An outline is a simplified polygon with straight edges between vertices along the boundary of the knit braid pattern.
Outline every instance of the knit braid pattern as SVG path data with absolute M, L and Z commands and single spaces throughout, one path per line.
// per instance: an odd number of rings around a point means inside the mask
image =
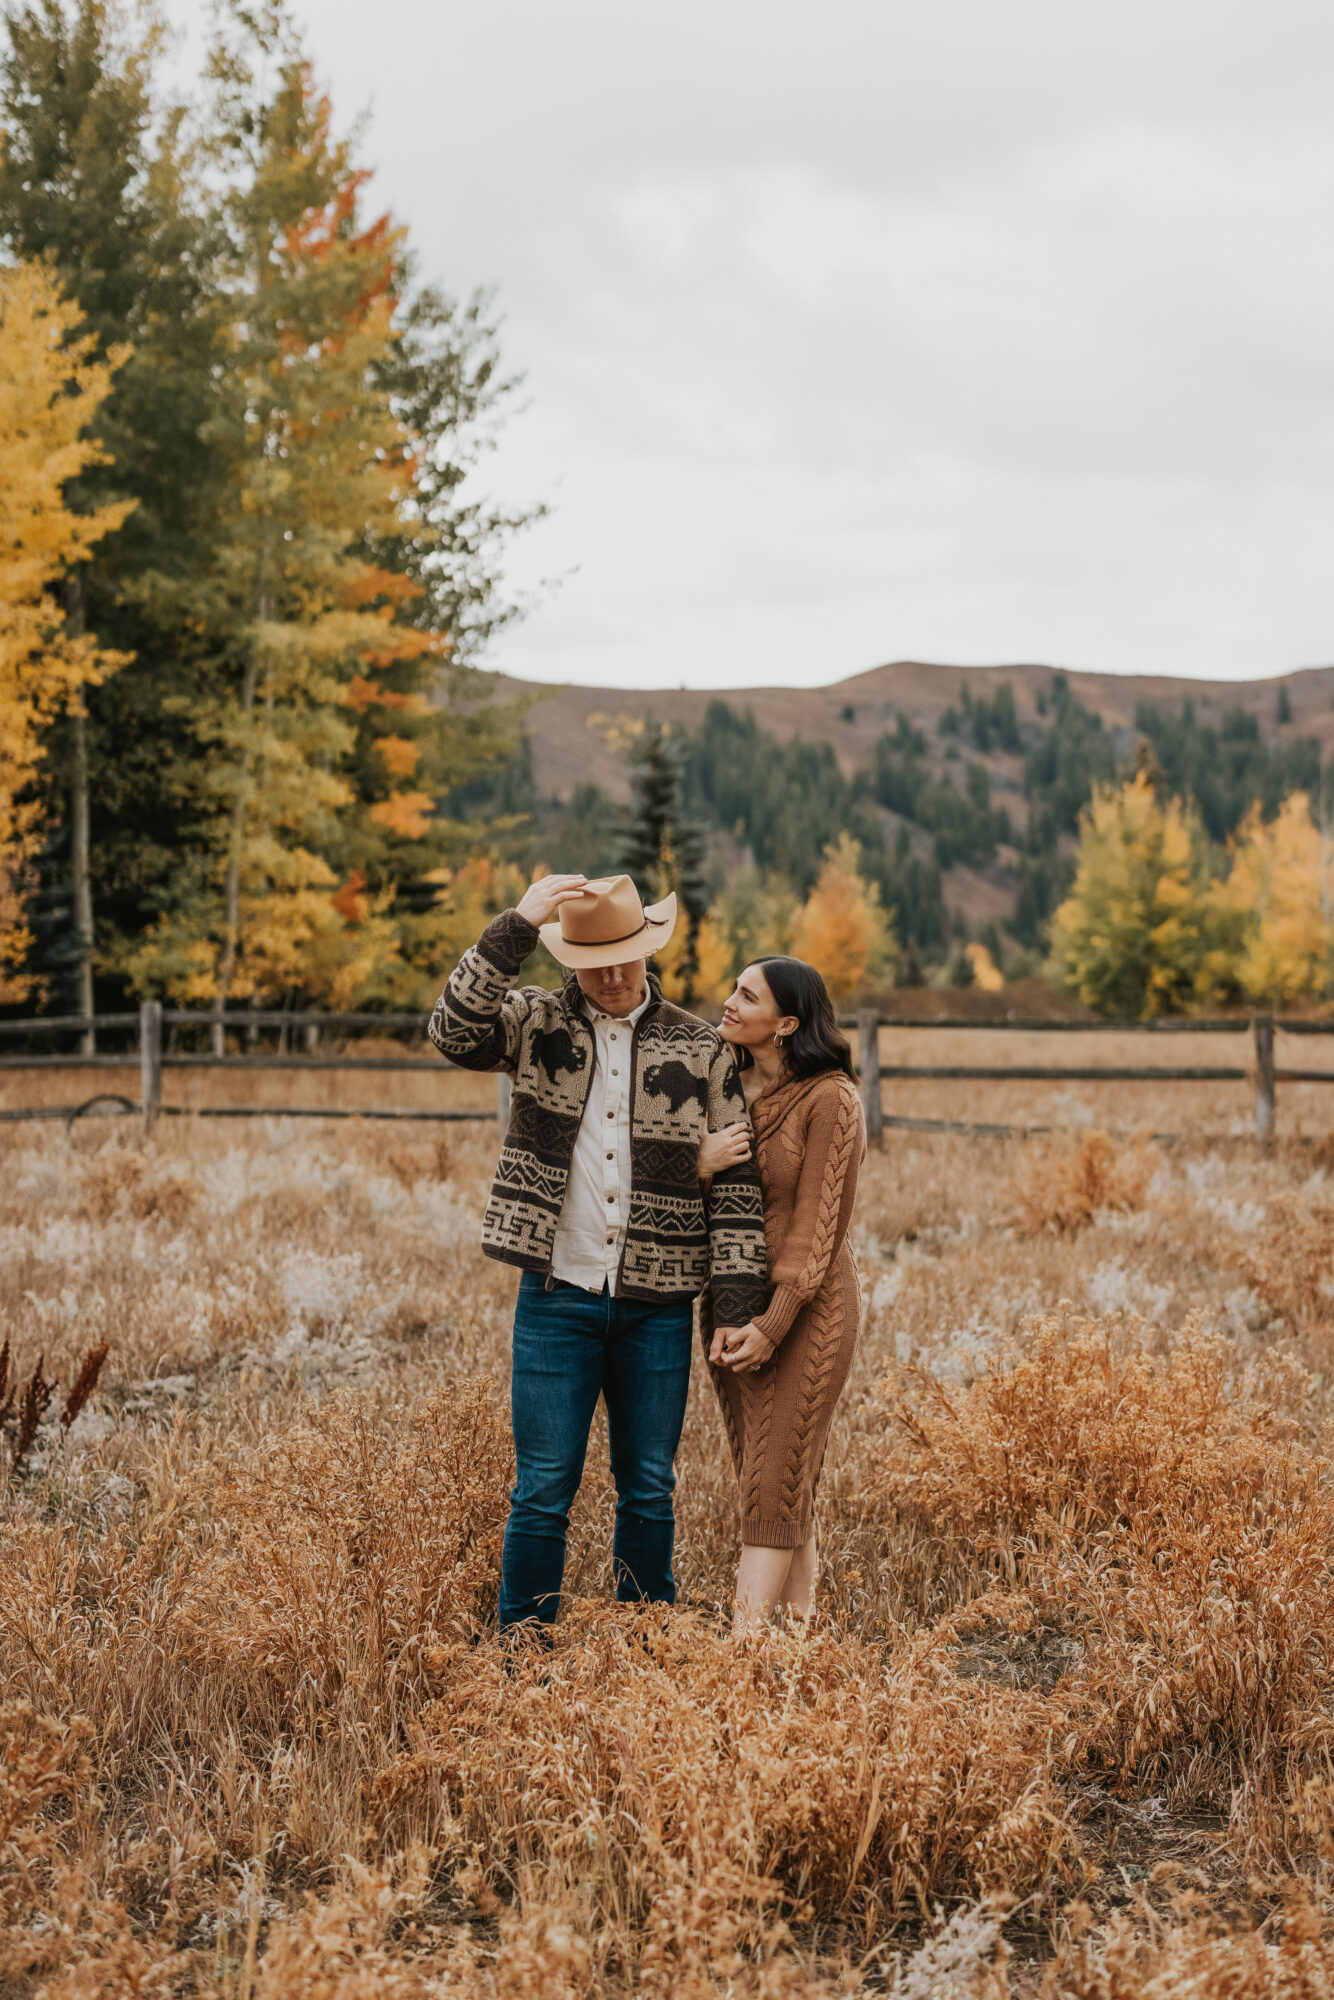
M 854 1156 L 862 1141 L 862 1120 L 859 1102 L 851 1089 L 840 1091 L 835 1126 L 826 1160 L 819 1205 L 806 1263 L 793 1289 L 808 1297 L 815 1293 L 829 1267 L 836 1247 L 845 1181 Z
M 775 1344 L 760 1368 L 738 1375 L 724 1369 L 714 1375 L 734 1460 L 738 1466 L 744 1544 L 793 1550 L 812 1533 L 814 1501 L 835 1409 L 853 1363 L 860 1326 L 860 1297 L 854 1260 L 846 1236 L 864 1141 L 861 1107 L 854 1090 L 840 1078 L 824 1076 L 793 1081 L 759 1097 L 752 1109 L 765 1202 L 766 1230 L 775 1293 L 756 1327 Z
M 849 1307 L 858 1335 L 860 1331 L 863 1307 L 863 1298 L 858 1271 L 850 1253 L 840 1260 L 840 1276 L 850 1280 L 851 1290 L 851 1300 L 845 1299 L 845 1310 Z M 823 1470 L 829 1427 L 827 1422 L 817 1461 L 813 1467 L 810 1482 L 810 1505 L 813 1513 Z
M 778 1374 L 771 1364 L 756 1373 L 744 1377 L 742 1383 L 742 1404 L 745 1415 L 744 1460 L 741 1495 L 743 1519 L 754 1516 L 759 1511 L 761 1482 L 764 1474 L 772 1423 Z
M 840 1267 L 807 1311 L 807 1336 L 801 1384 L 783 1466 L 780 1509 L 783 1520 L 799 1515 L 808 1521 L 822 1464 L 832 1406 L 830 1390 L 842 1347 L 845 1324 L 845 1301 L 843 1275 Z

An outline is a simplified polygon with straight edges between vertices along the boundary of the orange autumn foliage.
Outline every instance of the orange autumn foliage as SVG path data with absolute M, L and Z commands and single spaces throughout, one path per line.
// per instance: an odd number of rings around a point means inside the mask
M 32 988 L 19 970 L 31 941 L 23 912 L 27 867 L 39 837 L 39 814 L 31 789 L 46 753 L 42 732 L 55 717 L 78 707 L 84 686 L 97 684 L 126 662 L 126 655 L 99 647 L 96 637 L 71 631 L 58 593 L 65 576 L 128 516 L 134 503 L 118 503 L 82 515 L 68 509 L 64 496 L 67 483 L 107 457 L 89 431 L 129 350 L 115 349 L 104 362 L 94 362 L 95 338 L 74 336 L 83 316 L 44 267 L 22 264 L 0 273 L 0 1002 L 18 1003 Z
M 429 793 L 415 792 L 392 793 L 387 799 L 372 804 L 368 809 L 368 816 L 373 823 L 405 839 L 413 840 L 422 838 L 429 828 L 435 803 Z
M 376 739 L 376 749 L 392 777 L 410 777 L 416 769 L 421 757 L 420 746 L 409 739 L 393 734 L 387 734 Z
M 797 920 L 792 947 L 794 955 L 813 965 L 821 973 L 832 995 L 849 995 L 882 970 L 893 949 L 889 920 L 880 905 L 878 888 L 860 875 L 860 847 L 846 832 L 826 850 L 822 871 Z

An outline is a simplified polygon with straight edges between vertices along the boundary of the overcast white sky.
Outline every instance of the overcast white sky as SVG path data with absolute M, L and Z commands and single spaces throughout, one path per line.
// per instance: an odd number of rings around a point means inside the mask
M 853 0 L 473 0 L 306 0 L 297 7 L 342 121 L 365 110 L 375 195 L 408 223 L 426 269 L 455 291 L 497 285 L 509 364 L 526 371 L 529 404 L 483 477 L 504 498 L 548 497 L 556 511 L 515 556 L 516 581 L 563 575 L 559 593 L 498 645 L 491 664 L 538 680 L 704 686 L 831 681 L 895 657 L 1245 676 L 1334 660 L 1334 6 L 1319 0 Z

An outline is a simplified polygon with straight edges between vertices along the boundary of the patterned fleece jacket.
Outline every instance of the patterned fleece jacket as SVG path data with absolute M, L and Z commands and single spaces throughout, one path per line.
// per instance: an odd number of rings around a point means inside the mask
M 763 1203 L 754 1160 L 716 1175 L 706 1191 L 699 1182 L 696 1163 L 701 1135 L 747 1119 L 735 1058 L 711 1027 L 663 999 L 660 981 L 649 971 L 650 1002 L 633 1029 L 631 1074 L 631 1182 L 626 1239 L 615 1288 L 618 1295 L 638 1298 L 693 1297 L 708 1284 L 713 1323 L 738 1326 L 762 1313 L 768 1301 Z M 596 1058 L 594 1034 L 575 978 L 558 993 L 511 984 L 539 940 L 536 928 L 512 909 L 495 918 L 459 963 L 434 1010 L 428 1033 L 439 1050 L 461 1068 L 508 1071 L 514 1079 L 511 1113 L 483 1226 L 483 1251 L 495 1259 L 542 1273 L 550 1271 L 555 1230 Z

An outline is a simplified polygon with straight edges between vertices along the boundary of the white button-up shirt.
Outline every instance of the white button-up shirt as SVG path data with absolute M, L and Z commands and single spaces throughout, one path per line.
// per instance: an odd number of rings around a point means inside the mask
M 588 1004 L 595 1045 L 595 1065 L 582 1121 L 571 1160 L 564 1201 L 555 1232 L 551 1268 L 554 1278 L 599 1294 L 606 1282 L 614 1292 L 626 1233 L 631 1185 L 631 1049 L 634 1027 L 649 1004 L 649 996 L 629 1015 L 614 1018 Z

